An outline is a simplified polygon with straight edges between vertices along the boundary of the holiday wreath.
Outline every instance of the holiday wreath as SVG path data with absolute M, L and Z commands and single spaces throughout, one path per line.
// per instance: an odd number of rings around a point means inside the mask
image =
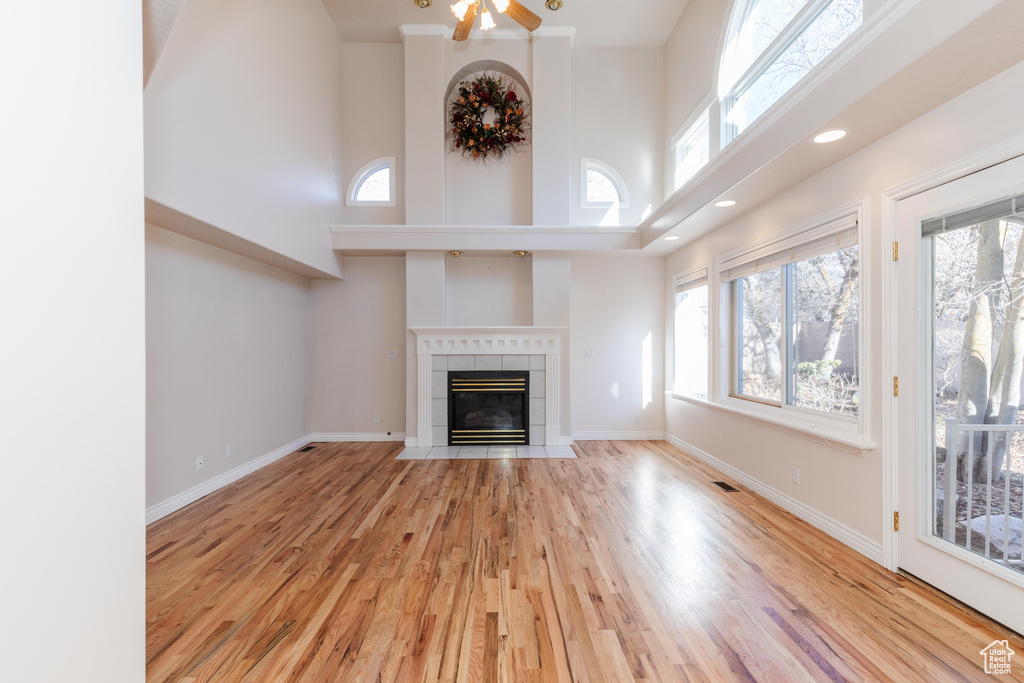
M 485 73 L 473 80 L 465 80 L 459 83 L 449 102 L 448 110 L 449 138 L 452 151 L 458 151 L 467 159 L 501 158 L 508 149 L 515 150 L 517 146 L 529 142 L 528 105 L 517 93 L 513 84 L 500 74 Z

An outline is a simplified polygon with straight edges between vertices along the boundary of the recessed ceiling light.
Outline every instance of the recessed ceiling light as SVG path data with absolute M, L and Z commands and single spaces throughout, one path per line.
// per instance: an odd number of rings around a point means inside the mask
M 831 130 L 825 131 L 815 136 L 812 140 L 816 143 L 826 143 L 838 140 L 846 136 L 848 131 L 844 129 L 835 129 Z
M 738 203 L 734 200 L 723 200 L 715 203 L 716 207 L 724 208 L 732 206 Z
M 677 235 L 669 235 L 664 237 L 664 240 L 669 241 L 674 241 L 679 239 L 681 238 Z

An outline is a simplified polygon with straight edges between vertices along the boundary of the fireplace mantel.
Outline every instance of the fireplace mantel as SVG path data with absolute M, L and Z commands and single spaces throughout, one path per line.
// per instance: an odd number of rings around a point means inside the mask
M 425 327 L 409 328 L 416 338 L 416 350 L 418 362 L 417 383 L 417 439 L 414 445 L 424 447 L 443 444 L 432 444 L 431 423 L 431 386 L 432 356 L 481 355 L 545 355 L 545 446 L 556 446 L 560 444 L 560 358 L 567 327 L 530 327 Z
M 473 328 L 451 327 L 425 327 L 411 328 L 417 339 L 416 350 L 418 355 L 498 354 L 561 354 L 562 339 L 567 329 L 559 327 L 524 327 L 493 327 Z

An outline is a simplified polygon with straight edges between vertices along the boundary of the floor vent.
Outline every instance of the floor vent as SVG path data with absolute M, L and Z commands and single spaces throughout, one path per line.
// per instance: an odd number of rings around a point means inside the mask
M 313 445 L 309 445 L 299 450 L 298 452 L 302 453 L 303 452 L 307 452 L 315 449 L 318 446 Z
M 726 492 L 739 492 L 739 489 L 724 481 L 714 481 L 712 483 L 721 489 Z

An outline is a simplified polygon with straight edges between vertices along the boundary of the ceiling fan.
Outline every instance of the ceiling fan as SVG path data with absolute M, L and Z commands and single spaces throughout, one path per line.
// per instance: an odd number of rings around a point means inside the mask
M 478 12 L 481 14 L 481 29 L 485 31 L 496 27 L 492 15 L 485 5 L 485 0 L 458 0 L 450 9 L 459 21 L 454 31 L 453 40 L 458 41 L 463 41 L 467 39 Z M 529 31 L 533 31 L 539 27 L 542 21 L 540 17 L 525 7 L 516 0 L 491 0 L 497 12 L 506 14 Z

